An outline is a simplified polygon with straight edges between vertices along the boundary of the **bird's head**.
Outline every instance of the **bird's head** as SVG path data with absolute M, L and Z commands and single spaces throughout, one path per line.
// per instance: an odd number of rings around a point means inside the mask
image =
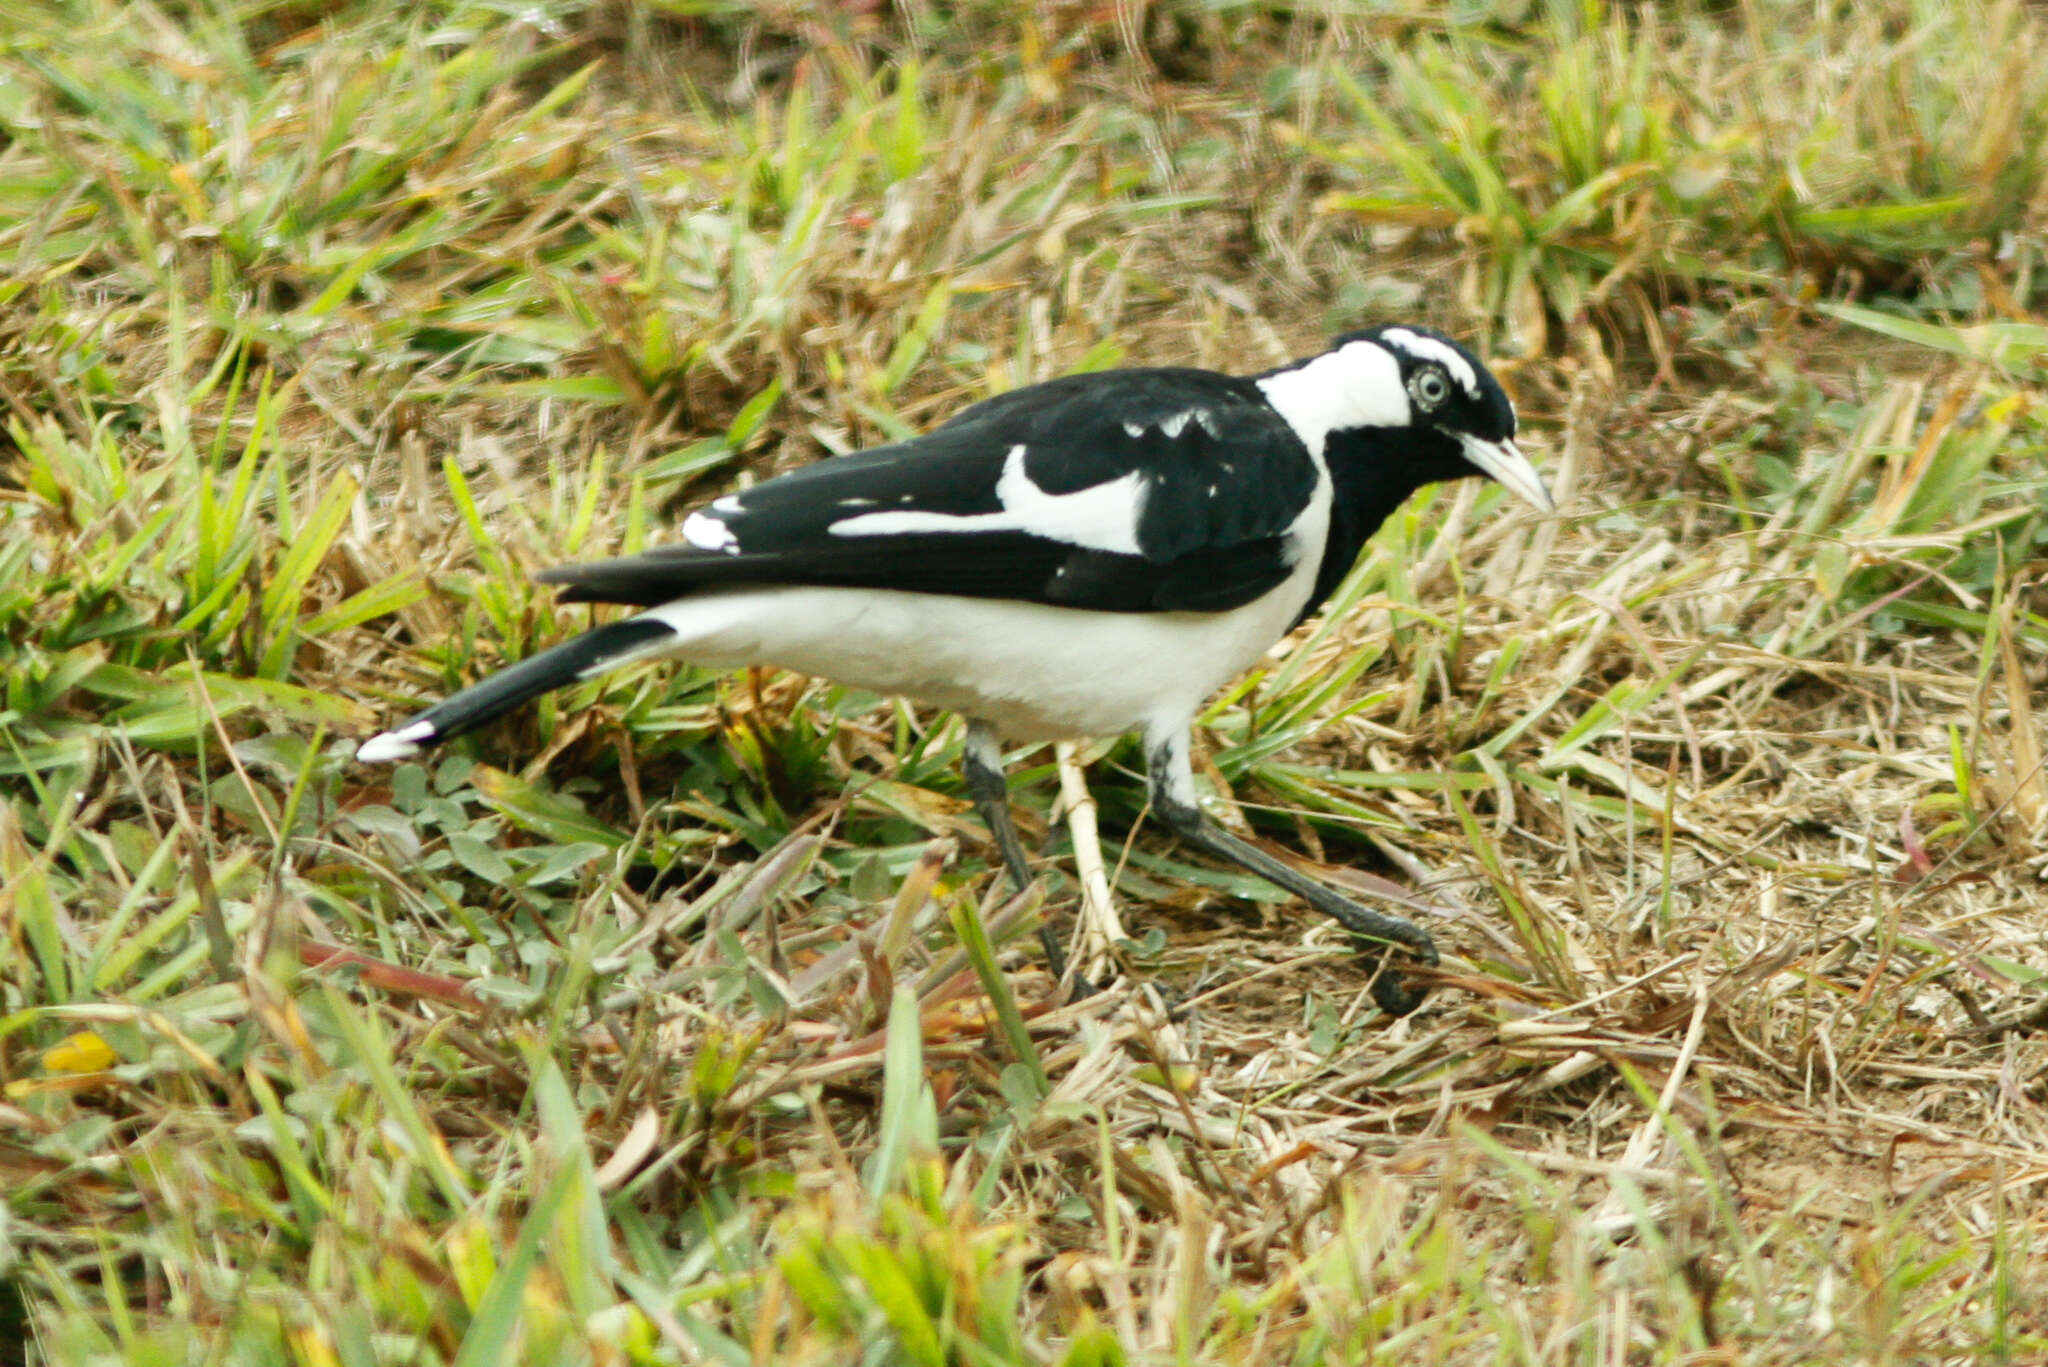
M 1554 511 L 1554 502 L 1540 475 L 1515 443 L 1516 413 L 1504 389 L 1485 365 L 1458 343 L 1428 328 L 1403 323 L 1343 334 L 1322 354 L 1259 379 L 1274 404 L 1305 439 L 1343 447 L 1348 439 L 1367 438 L 1384 451 L 1395 434 L 1413 485 L 1470 475 L 1487 475 L 1544 512 Z

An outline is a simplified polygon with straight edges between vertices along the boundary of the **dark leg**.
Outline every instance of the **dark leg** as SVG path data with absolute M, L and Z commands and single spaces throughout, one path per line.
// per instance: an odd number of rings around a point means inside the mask
M 1032 874 L 1009 810 L 1007 783 L 1003 770 L 1000 742 L 993 728 L 982 722 L 969 719 L 963 758 L 963 772 L 967 788 L 979 814 L 995 839 L 1013 885 L 1020 892 L 1031 885 Z M 1039 937 L 1054 978 L 1064 982 L 1068 967 L 1064 948 L 1048 926 L 1040 925 Z
M 1020 892 L 1033 881 L 1029 865 L 1009 811 L 1006 779 L 1003 771 L 1000 744 L 992 728 L 981 722 L 969 720 L 962 768 L 967 788 L 979 814 L 994 837 L 1012 881 Z
M 1409 920 L 1364 908 L 1206 820 L 1195 803 L 1185 730 L 1148 735 L 1148 767 L 1153 807 L 1171 832 L 1188 844 L 1247 869 L 1335 919 L 1357 938 L 1383 945 L 1405 945 L 1428 966 L 1438 963 L 1438 952 L 1429 934 Z M 1422 995 L 1409 992 L 1391 969 L 1381 969 L 1371 987 L 1375 1002 L 1391 1015 L 1405 1015 L 1421 1003 Z

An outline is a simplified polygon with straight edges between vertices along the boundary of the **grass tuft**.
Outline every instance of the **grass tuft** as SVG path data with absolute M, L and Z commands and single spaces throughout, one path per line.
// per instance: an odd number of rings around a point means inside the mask
M 0 1121 L 0 1363 L 464 1363 L 2029 1362 L 2045 1356 L 2040 1116 L 2043 552 L 2048 538 L 2048 333 L 2043 333 L 2048 31 L 2025 4 L 1048 7 L 504 4 L 74 4 L 14 6 L 0 33 Z M 1051 753 L 1017 756 L 1017 813 L 1048 877 L 1012 897 L 959 780 L 957 724 L 793 675 L 649 666 L 581 684 L 425 762 L 365 770 L 351 747 L 394 713 L 583 629 L 527 580 L 533 564 L 627 552 L 665 537 L 678 507 L 802 463 L 924 428 L 967 402 L 1038 378 L 1132 361 L 1258 369 L 1315 348 L 1332 329 L 1401 317 L 1488 341 L 1565 512 L 1533 523 L 1478 486 L 1428 489 L 1392 520 L 1317 619 L 1204 714 L 1199 780 L 1214 816 L 1341 884 L 1428 918 L 1446 956 L 1424 1011 L 1386 1021 L 1349 946 L 1262 883 L 1200 863 L 1152 830 L 1128 743 L 1081 748 L 1099 826 L 1067 820 Z M 1124 925 L 1119 986 L 1069 1003 L 1021 946 L 1079 906 L 1072 842 L 1095 839 Z

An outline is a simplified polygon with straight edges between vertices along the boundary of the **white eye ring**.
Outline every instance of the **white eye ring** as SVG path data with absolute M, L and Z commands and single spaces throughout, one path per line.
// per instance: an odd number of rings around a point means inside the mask
M 1441 370 L 1430 367 L 1419 371 L 1410 381 L 1410 391 L 1417 403 L 1425 409 L 1435 409 L 1450 398 L 1450 386 L 1447 378 Z

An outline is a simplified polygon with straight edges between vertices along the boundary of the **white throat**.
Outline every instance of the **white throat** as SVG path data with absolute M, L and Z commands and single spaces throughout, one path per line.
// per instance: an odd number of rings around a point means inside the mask
M 1371 341 L 1355 341 L 1289 369 L 1256 380 L 1274 409 L 1287 421 L 1311 452 L 1319 457 L 1331 431 L 1368 427 L 1406 427 L 1412 422 L 1412 412 L 1397 359 L 1387 350 Z

